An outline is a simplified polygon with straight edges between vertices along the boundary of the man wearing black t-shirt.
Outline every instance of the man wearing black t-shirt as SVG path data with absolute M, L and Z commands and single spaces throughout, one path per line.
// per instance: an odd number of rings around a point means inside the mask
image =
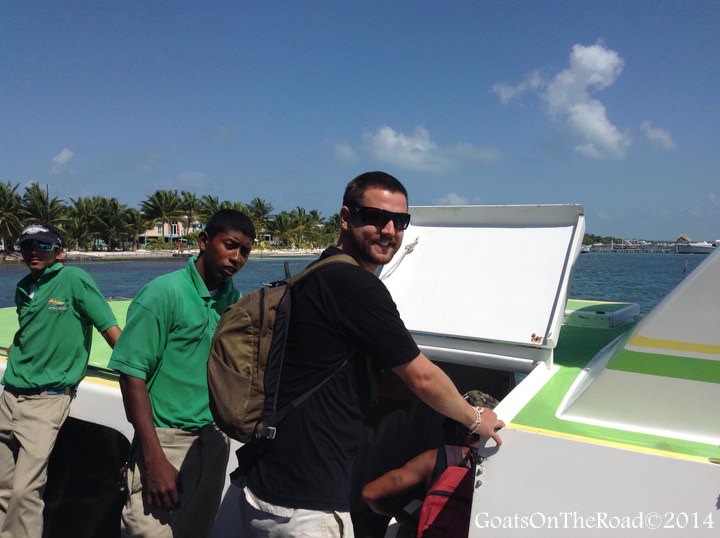
M 347 185 L 340 214 L 341 232 L 337 247 L 328 248 L 320 258 L 346 253 L 353 257 L 359 265 L 331 264 L 318 270 L 293 288 L 293 307 L 279 397 L 279 408 L 318 384 L 334 372 L 330 380 L 288 415 L 278 428 L 276 438 L 268 443 L 261 456 L 247 472 L 241 500 L 242 528 L 238 535 L 245 537 L 352 537 L 353 529 L 349 513 L 350 479 L 353 458 L 358 448 L 371 387 L 370 371 L 391 368 L 421 400 L 440 413 L 501 444 L 497 430 L 504 426 L 492 410 L 472 406 L 465 401 L 447 375 L 422 354 L 406 329 L 387 289 L 374 274 L 380 265 L 389 263 L 402 243 L 403 231 L 409 223 L 407 192 L 398 180 L 384 172 L 368 172 L 357 177 Z M 373 368 L 368 368 L 366 356 L 371 358 Z

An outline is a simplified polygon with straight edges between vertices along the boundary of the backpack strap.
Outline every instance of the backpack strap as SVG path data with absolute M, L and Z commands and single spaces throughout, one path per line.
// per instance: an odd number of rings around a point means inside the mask
M 448 457 L 447 450 L 448 446 L 447 445 L 436 449 L 436 460 L 427 488 L 434 484 L 447 467 L 448 463 Z
M 330 256 L 326 258 L 318 260 L 312 263 L 301 272 L 286 279 L 288 286 L 290 287 L 303 280 L 315 271 L 325 266 L 337 263 L 343 263 L 360 267 L 358 263 L 352 256 L 343 253 Z
M 274 439 L 277 434 L 277 426 L 289 413 L 323 386 L 348 364 L 348 360 L 345 360 L 326 377 L 307 391 L 299 395 L 290 402 L 280 409 L 276 411 L 265 420 L 256 435 L 260 438 L 269 439 Z M 286 280 L 288 286 L 288 290 L 293 286 L 306 278 L 311 274 L 321 268 L 336 263 L 343 263 L 356 266 L 360 266 L 354 258 L 347 254 L 337 254 L 314 262 L 302 271 Z M 280 377 L 278 376 L 278 384 Z
M 477 457 L 477 448 L 470 448 L 467 453 L 458 464 L 458 466 L 465 467 L 470 469 L 474 469 L 476 463 Z
M 462 455 L 462 447 L 454 445 L 445 445 L 437 449 L 436 462 L 432 472 L 428 487 L 435 483 L 445 470 L 450 466 L 454 466 L 463 467 L 471 469 L 475 466 L 476 450 L 471 448 L 465 456 Z
M 273 439 L 277 436 L 277 426 L 292 410 L 296 408 L 304 401 L 326 384 L 337 373 L 345 367 L 349 361 L 345 360 L 325 378 L 316 385 L 304 393 L 298 396 L 273 414 L 264 422 L 257 434 L 258 438 Z

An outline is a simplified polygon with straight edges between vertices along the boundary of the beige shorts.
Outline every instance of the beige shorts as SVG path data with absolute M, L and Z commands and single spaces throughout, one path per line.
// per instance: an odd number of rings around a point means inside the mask
M 59 430 L 68 415 L 72 394 L 49 394 L 45 393 L 29 395 L 16 394 L 3 390 L 0 400 L 0 538 L 40 537 L 42 533 L 44 503 L 42 497 L 47 478 L 48 460 L 56 441 Z
M 168 428 L 155 428 L 159 441 L 168 460 L 180 472 L 181 491 L 179 508 L 171 510 L 147 506 L 143 498 L 143 478 L 144 470 L 140 451 L 134 447 L 128 470 L 128 479 L 129 496 L 122 513 L 121 528 L 123 537 L 147 537 L 168 538 L 173 537 L 202 538 L 208 536 L 213 524 L 220 501 L 224 482 L 229 450 L 228 438 L 213 425 L 194 433 Z

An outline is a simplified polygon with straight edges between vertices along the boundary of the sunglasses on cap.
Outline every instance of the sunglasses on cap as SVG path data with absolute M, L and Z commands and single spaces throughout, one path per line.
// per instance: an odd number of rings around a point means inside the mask
M 358 206 L 349 206 L 350 214 L 359 221 L 363 225 L 370 225 L 384 227 L 388 222 L 392 220 L 394 226 L 397 231 L 405 230 L 409 225 L 411 217 L 410 213 L 400 213 L 388 211 L 379 208 Z
M 48 252 L 52 251 L 57 247 L 56 243 L 47 242 L 31 240 L 27 240 L 20 243 L 19 247 L 21 251 L 30 251 L 34 248 L 41 252 Z

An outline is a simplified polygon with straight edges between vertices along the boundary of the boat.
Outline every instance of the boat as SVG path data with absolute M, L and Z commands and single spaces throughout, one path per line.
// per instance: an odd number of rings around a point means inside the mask
M 585 245 L 581 245 L 580 253 L 587 253 L 591 251 L 592 249 L 592 245 L 590 244 L 583 244 Z
M 479 450 L 483 459 L 477 470 L 469 536 L 634 536 L 644 536 L 661 526 L 663 536 L 715 536 L 720 522 L 720 344 L 720 254 L 715 251 L 652 311 L 641 320 L 637 304 L 568 299 L 567 292 L 573 265 L 579 256 L 586 223 L 581 205 L 524 205 L 520 206 L 440 206 L 411 208 L 413 219 L 400 252 L 379 273 L 420 348 L 449 374 L 460 390 L 481 389 L 501 399 L 496 411 L 507 425 L 501 432 L 505 444 L 499 449 L 490 442 Z M 111 351 L 97 333 L 88 372 L 73 403 L 66 436 L 61 434 L 49 475 L 48 522 L 48 536 L 61 536 L 87 516 L 87 500 L 120 495 L 117 474 L 133 432 L 125 417 L 116 376 L 105 368 Z M 354 469 L 356 488 L 431 446 L 437 446 L 442 418 L 408 394 L 391 374 L 382 379 L 379 404 L 374 409 Z M 227 482 L 213 534 L 217 538 L 235 535 L 238 489 Z M 12 337 L 14 309 L 0 309 L 0 345 L 7 345 Z M 374 517 L 354 497 L 353 516 L 357 524 L 366 524 Z M 111 302 L 121 325 L 129 302 Z M 108 504 L 106 518 L 119 517 L 119 504 Z M 85 495 L 84 501 L 67 493 L 66 482 Z M 391 521 L 385 536 L 394 537 L 400 524 Z M 92 459 L 92 473 L 87 472 L 87 459 Z M 236 466 L 231 456 L 228 472 Z
M 708 254 L 714 251 L 718 242 L 710 243 L 706 241 L 699 241 L 697 242 L 680 242 L 676 243 L 676 252 L 680 254 Z

